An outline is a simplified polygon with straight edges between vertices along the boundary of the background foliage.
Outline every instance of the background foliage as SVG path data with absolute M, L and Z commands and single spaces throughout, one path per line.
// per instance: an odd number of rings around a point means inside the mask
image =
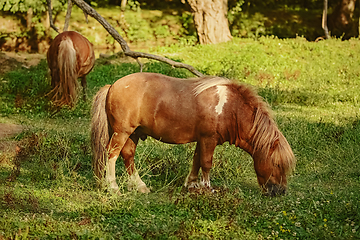
M 169 46 L 175 43 L 189 44 L 193 45 L 197 42 L 197 38 L 190 7 L 179 0 L 154 1 L 144 0 L 129 0 L 124 15 L 122 15 L 119 0 L 95 1 L 88 1 L 120 34 L 132 46 Z M 297 36 L 302 36 L 312 41 L 319 37 L 324 35 L 321 25 L 321 20 L 323 4 L 323 0 L 292 1 L 284 0 L 276 1 L 272 0 L 260 1 L 230 0 L 228 6 L 228 18 L 232 35 L 236 37 L 257 39 L 261 36 L 276 36 L 280 38 L 293 38 Z M 0 21 L 4 27 L 0 27 L 0 45 L 3 50 L 10 50 L 45 51 L 48 44 L 56 35 L 55 31 L 51 30 L 48 23 L 45 0 L 33 0 L 27 1 L 17 0 L 13 1 L 7 0 L 0 0 L 0 10 L 2 14 Z M 71 22 L 70 29 L 78 31 L 91 39 L 95 46 L 116 51 L 120 50 L 118 45 L 96 20 L 90 18 L 87 25 L 83 13 L 74 6 Z M 61 30 L 65 20 L 66 0 L 52 0 L 53 10 L 56 24 Z M 353 18 L 355 22 L 351 36 L 358 36 L 358 23 L 359 11 L 355 10 Z M 331 0 L 329 4 L 329 13 L 330 15 L 339 1 Z M 33 14 L 30 23 L 27 19 L 29 8 L 33 9 Z

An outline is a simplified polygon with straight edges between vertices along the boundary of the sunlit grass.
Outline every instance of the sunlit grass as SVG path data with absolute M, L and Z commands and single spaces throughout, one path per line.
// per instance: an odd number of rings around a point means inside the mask
M 64 109 L 53 116 L 46 99 L 38 98 L 42 90 L 25 92 L 23 100 L 24 107 L 13 108 L 15 99 L 11 93 L 2 97 L 0 122 L 21 123 L 29 128 L 15 139 L 21 140 L 26 154 L 21 163 L 20 173 L 15 181 L 10 182 L 6 179 L 14 170 L 15 161 L 0 167 L 0 208 L 5 217 L 0 219 L 0 234 L 6 238 L 97 238 L 152 239 L 156 238 L 187 239 L 353 239 L 359 238 L 360 214 L 359 203 L 360 173 L 360 107 L 357 91 L 360 87 L 358 63 L 360 59 L 354 52 L 359 50 L 360 44 L 356 41 L 343 42 L 336 40 L 313 43 L 300 38 L 285 40 L 263 38 L 258 41 L 237 39 L 229 43 L 205 46 L 160 48 L 151 51 L 195 66 L 206 74 L 220 75 L 253 85 L 271 106 L 279 127 L 289 142 L 297 158 L 297 167 L 289 179 L 288 193 L 284 196 L 269 198 L 263 196 L 258 187 L 251 157 L 242 150 L 226 144 L 217 147 L 214 156 L 214 166 L 211 172 L 212 183 L 217 192 L 213 194 L 189 194 L 183 185 L 191 165 L 195 144 L 175 145 L 164 144 L 150 138 L 138 144 L 135 160 L 140 174 L 152 192 L 146 196 L 127 190 L 127 174 L 120 158 L 116 167 L 120 193 L 116 194 L 100 191 L 92 175 L 89 127 L 91 102 L 80 102 L 74 110 Z M 112 83 L 122 76 L 138 71 L 138 65 L 131 63 L 123 63 L 119 65 L 97 65 L 88 76 L 89 98 L 103 85 Z M 150 61 L 145 64 L 145 70 L 184 78 L 192 75 L 186 71 L 174 69 L 166 65 Z M 26 79 L 45 73 L 43 64 L 30 70 L 4 76 L 10 82 L 21 76 Z

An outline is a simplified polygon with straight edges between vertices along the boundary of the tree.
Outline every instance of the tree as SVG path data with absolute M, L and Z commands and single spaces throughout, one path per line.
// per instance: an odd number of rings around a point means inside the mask
M 200 44 L 213 44 L 217 43 L 230 41 L 232 39 L 227 18 L 228 0 L 187 0 L 194 14 L 194 20 Z
M 356 0 L 340 0 L 340 1 L 332 13 L 328 18 L 329 29 L 332 33 L 333 34 L 337 35 L 341 35 L 345 32 L 344 39 L 349 38 L 353 25 L 353 15 L 354 13 Z
M 328 4 L 328 0 L 324 0 L 323 12 L 322 21 L 322 27 L 324 31 L 325 35 L 326 40 L 327 39 L 330 38 L 330 37 L 327 24 L 327 16 Z
M 12 14 L 22 22 L 21 33 L 17 35 L 13 33 L 9 34 L 12 38 L 16 38 L 16 42 L 27 42 L 27 45 L 30 46 L 31 51 L 37 52 L 39 49 L 39 42 L 46 39 L 47 35 L 46 36 L 47 29 L 43 24 L 41 20 L 45 16 L 47 9 L 45 4 L 46 0 L 0 0 L 0 11 L 7 12 Z M 63 11 L 64 5 L 66 0 L 57 0 L 52 8 L 56 16 L 59 12 Z

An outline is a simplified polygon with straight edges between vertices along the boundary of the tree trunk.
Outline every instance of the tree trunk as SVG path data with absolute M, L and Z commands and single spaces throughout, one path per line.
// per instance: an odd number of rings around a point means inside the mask
M 63 31 L 68 31 L 70 20 L 72 9 L 72 1 L 70 0 L 68 0 L 68 4 L 66 16 L 65 21 L 64 27 Z
M 29 8 L 27 12 L 26 23 L 27 27 L 27 31 L 30 31 L 33 25 L 32 23 L 33 13 L 33 9 L 31 8 Z
M 336 7 L 333 12 L 329 17 L 329 30 L 331 30 L 333 34 L 334 33 L 342 35 L 340 34 L 344 33 L 348 35 L 351 30 L 353 23 L 353 12 L 354 14 L 356 0 L 341 0 L 341 1 Z
M 327 39 L 331 38 L 330 37 L 327 24 L 327 16 L 328 4 L 328 0 L 324 0 L 323 12 L 322 21 L 322 27 L 324 31 L 325 37 Z
M 121 3 L 121 11 L 124 12 L 125 12 L 126 8 L 127 0 L 122 0 Z
M 120 22 L 122 27 L 125 28 L 127 24 L 126 25 L 125 13 L 127 2 L 127 0 L 121 0 L 121 7 Z
M 199 39 L 200 44 L 213 44 L 217 43 L 230 41 L 232 38 L 229 28 L 228 21 L 226 17 L 227 11 L 227 6 L 228 0 L 187 0 L 194 13 L 194 19 L 195 25 Z
M 28 46 L 30 46 L 31 53 L 32 52 L 38 52 L 38 36 L 36 30 L 32 21 L 33 15 L 33 9 L 31 8 L 29 8 L 27 12 L 26 20 L 27 28 L 27 35 L 28 33 L 27 42 Z

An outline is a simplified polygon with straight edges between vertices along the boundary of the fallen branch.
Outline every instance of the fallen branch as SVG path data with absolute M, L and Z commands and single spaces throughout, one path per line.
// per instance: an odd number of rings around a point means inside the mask
M 99 14 L 91 7 L 87 3 L 82 0 L 72 0 L 79 8 L 83 10 L 83 12 L 91 16 L 97 20 L 109 33 L 120 45 L 125 55 L 136 59 L 139 64 L 138 58 L 146 58 L 160 61 L 168 64 L 174 67 L 187 69 L 195 75 L 199 77 L 203 76 L 203 74 L 190 65 L 184 64 L 185 63 L 176 62 L 167 58 L 151 54 L 141 52 L 137 52 L 131 51 L 129 47 L 126 42 L 114 28 Z M 141 69 L 142 67 L 141 63 L 140 65 Z

